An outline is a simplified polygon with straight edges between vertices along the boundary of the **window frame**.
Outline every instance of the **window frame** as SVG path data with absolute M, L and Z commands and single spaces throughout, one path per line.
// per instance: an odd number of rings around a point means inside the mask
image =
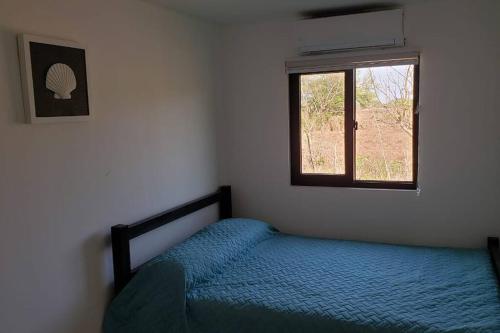
M 288 73 L 289 87 L 290 152 L 291 185 L 306 186 L 363 188 L 390 189 L 416 190 L 418 177 L 418 143 L 419 121 L 418 107 L 419 101 L 419 77 L 420 69 L 419 64 L 412 64 L 414 68 L 413 97 L 412 161 L 412 181 L 381 181 L 355 180 L 356 132 L 356 106 L 355 99 L 356 85 L 355 68 L 339 69 L 293 73 Z M 301 101 L 300 76 L 310 74 L 341 73 L 345 73 L 345 92 L 345 151 L 345 175 L 317 174 L 304 174 L 301 170 L 302 161 L 301 146 Z

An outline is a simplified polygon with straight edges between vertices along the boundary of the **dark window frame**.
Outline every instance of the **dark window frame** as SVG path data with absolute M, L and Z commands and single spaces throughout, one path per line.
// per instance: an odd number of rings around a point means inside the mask
M 377 181 L 355 180 L 355 158 L 356 154 L 355 149 L 356 130 L 355 125 L 356 114 L 355 103 L 355 69 L 336 70 L 316 72 L 293 73 L 289 74 L 290 141 L 290 150 L 291 184 L 302 186 L 340 187 L 363 188 L 394 189 L 400 189 L 413 190 L 417 189 L 418 167 L 418 146 L 419 116 L 417 111 L 419 98 L 419 75 L 420 69 L 418 64 L 414 64 L 413 111 L 412 159 L 413 167 L 412 174 L 413 178 L 412 181 Z M 345 72 L 345 175 L 305 174 L 301 172 L 301 130 L 300 126 L 301 106 L 301 102 L 300 79 L 301 75 L 324 73 L 340 73 Z

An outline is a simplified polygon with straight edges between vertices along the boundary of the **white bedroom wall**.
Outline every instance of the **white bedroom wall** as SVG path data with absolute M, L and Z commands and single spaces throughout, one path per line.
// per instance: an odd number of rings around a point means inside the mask
M 221 158 L 220 179 L 233 185 L 235 213 L 268 221 L 286 232 L 315 236 L 401 243 L 474 247 L 483 246 L 487 235 L 500 235 L 500 97 L 500 2 L 493 0 L 468 1 L 434 0 L 410 5 L 405 8 L 405 31 L 409 48 L 421 50 L 421 64 L 420 168 L 419 175 L 420 197 L 413 191 L 304 187 L 290 186 L 287 76 L 284 70 L 284 59 L 297 56 L 290 22 L 273 22 L 229 27 L 225 31 L 223 48 L 219 56 L 224 67 L 219 80 L 218 95 L 222 104 L 218 115 L 220 127 L 218 141 Z
M 99 332 L 104 308 L 108 300 L 112 276 L 111 258 L 108 234 L 112 224 L 133 222 L 214 190 L 217 185 L 213 80 L 214 42 L 216 27 L 184 17 L 147 3 L 134 0 L 53 0 L 47 1 L 25 0 L 1 0 L 0 5 L 0 323 L 0 332 L 31 333 Z M 22 32 L 74 40 L 86 46 L 90 90 L 95 118 L 89 122 L 32 125 L 24 124 L 16 39 L 16 34 Z M 208 211 L 166 227 L 163 233 L 156 235 L 156 240 L 162 239 L 163 246 L 174 243 L 199 228 L 213 216 L 213 211 Z

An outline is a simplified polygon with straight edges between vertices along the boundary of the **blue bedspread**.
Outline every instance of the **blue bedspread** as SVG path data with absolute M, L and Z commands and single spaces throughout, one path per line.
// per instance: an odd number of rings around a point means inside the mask
M 262 222 L 244 219 L 230 219 L 211 225 L 176 247 L 147 264 L 114 300 L 106 313 L 104 327 L 105 333 L 116 332 L 232 332 L 385 332 L 500 332 L 500 304 L 497 283 L 486 251 L 399 246 L 347 241 L 314 239 L 281 234 Z

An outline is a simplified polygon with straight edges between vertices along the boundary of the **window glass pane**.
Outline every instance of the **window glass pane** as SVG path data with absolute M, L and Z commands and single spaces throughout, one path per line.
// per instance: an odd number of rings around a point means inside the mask
M 356 69 L 356 119 L 358 126 L 356 133 L 356 180 L 395 181 L 412 181 L 412 171 L 413 105 L 413 90 L 414 70 L 413 65 L 403 65 L 399 66 L 392 66 Z
M 339 73 L 313 74 L 301 75 L 301 171 L 305 174 L 345 174 L 345 130 L 344 126 L 345 120 L 345 88 L 345 73 Z

